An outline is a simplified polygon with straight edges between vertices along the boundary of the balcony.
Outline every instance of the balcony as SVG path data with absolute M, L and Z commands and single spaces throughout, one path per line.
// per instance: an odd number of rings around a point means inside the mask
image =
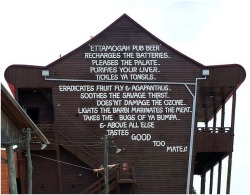
M 36 124 L 36 125 L 45 136 L 51 143 L 52 144 L 47 145 L 46 150 L 54 150 L 55 148 L 55 133 L 54 124 Z M 36 143 L 36 139 L 32 134 L 31 132 L 32 140 L 32 141 L 34 144 L 32 144 L 31 149 L 34 150 L 39 150 L 41 149 L 41 145 L 39 144 L 35 144 Z
M 204 171 L 208 171 L 211 167 L 215 166 L 220 160 L 224 158 L 228 155 L 232 148 L 232 140 L 233 136 L 230 127 L 220 127 L 212 128 L 214 127 L 210 127 L 208 128 L 198 128 L 195 135 L 196 136 L 195 143 L 195 159 L 194 174 L 197 175 L 201 175 Z
M 211 127 L 205 128 L 207 127 L 201 127 L 203 128 L 198 128 L 196 132 L 196 153 L 203 152 L 230 152 L 231 150 L 232 137 L 231 128 L 229 127 L 217 127 L 215 128 Z

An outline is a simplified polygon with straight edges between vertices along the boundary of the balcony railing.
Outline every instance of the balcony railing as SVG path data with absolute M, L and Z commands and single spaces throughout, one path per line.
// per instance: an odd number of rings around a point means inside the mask
M 215 127 L 217 128 L 209 127 L 198 127 L 198 133 L 230 133 L 231 128 L 229 127 Z
M 39 129 L 49 141 L 52 144 L 47 145 L 46 150 L 54 150 L 55 148 L 55 133 L 54 124 L 36 124 L 36 125 Z M 33 144 L 31 149 L 36 150 L 36 149 L 40 149 L 41 147 L 41 145 L 37 144 Z
M 37 124 L 37 126 L 40 130 L 46 137 L 50 142 L 53 142 L 55 139 L 55 134 L 54 125 L 52 124 Z
M 198 127 L 196 133 L 196 152 L 229 152 L 231 149 L 231 138 L 232 140 L 231 128 L 229 127 L 215 127 L 217 128 L 209 127 Z

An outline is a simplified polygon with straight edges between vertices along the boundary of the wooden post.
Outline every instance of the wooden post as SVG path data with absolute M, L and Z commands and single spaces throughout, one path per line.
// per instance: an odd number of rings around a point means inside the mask
M 200 194 L 205 194 L 205 190 L 206 176 L 206 172 L 204 172 L 202 171 L 201 179 L 201 183 Z
M 230 152 L 228 159 L 228 166 L 227 179 L 226 194 L 230 194 L 230 190 L 231 178 L 231 174 L 232 160 L 232 152 Z
M 228 159 L 228 164 L 227 181 L 226 194 L 230 194 L 231 177 L 232 161 L 233 144 L 234 142 L 234 130 L 235 116 L 236 100 L 236 89 L 235 89 L 233 94 L 232 107 L 231 124 L 231 148 Z
M 210 170 L 210 181 L 209 194 L 212 194 L 213 188 L 213 166 Z
M 213 123 L 213 128 L 214 134 L 216 131 L 216 127 L 217 119 L 217 115 L 216 110 L 214 110 L 214 114 Z
M 213 165 L 210 170 L 210 177 L 209 190 L 209 194 L 212 194 L 213 188 Z M 214 114 L 212 115 L 214 115 L 213 122 L 213 133 L 216 133 L 216 129 L 217 119 L 217 115 L 216 110 L 214 110 Z
M 10 194 L 16 194 L 18 193 L 17 188 L 16 176 L 15 165 L 14 154 L 13 145 L 11 144 L 6 144 L 7 161 L 8 165 L 8 169 L 9 183 Z
M 27 163 L 28 171 L 27 169 L 28 185 L 28 194 L 32 194 L 32 168 L 33 170 L 32 163 L 30 149 L 31 133 L 31 132 L 30 128 L 27 128 L 26 133 L 26 149 L 27 159 Z
M 222 165 L 222 161 L 220 158 L 218 168 L 218 172 L 217 187 L 217 194 L 220 194 L 221 190 L 221 179 Z M 221 117 L 221 127 L 225 128 L 224 127 L 225 117 L 225 102 L 226 101 L 222 100 L 222 104 Z
M 217 189 L 217 194 L 220 194 L 221 188 L 221 176 L 222 164 L 222 160 L 219 161 L 218 174 Z
M 208 122 L 206 120 L 205 125 L 205 127 L 208 128 Z
M 221 127 L 224 127 L 225 115 L 225 102 L 223 99 L 222 104 L 221 117 Z

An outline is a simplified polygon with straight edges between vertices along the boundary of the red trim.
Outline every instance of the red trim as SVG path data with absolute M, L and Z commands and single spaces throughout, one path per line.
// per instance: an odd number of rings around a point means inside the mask
M 15 99 L 15 89 L 14 85 L 8 82 L 8 85 L 12 94 L 14 97 Z

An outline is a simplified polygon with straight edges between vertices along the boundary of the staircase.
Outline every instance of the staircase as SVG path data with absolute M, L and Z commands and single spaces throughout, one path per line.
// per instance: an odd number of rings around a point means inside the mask
M 68 134 L 65 132 L 61 131 L 57 133 L 60 138 L 60 145 L 77 157 L 85 163 L 92 168 L 97 168 L 103 163 L 98 161 L 98 157 L 96 153 L 92 148 L 87 146 L 88 145 L 81 146 L 81 144 L 87 141 L 86 137 L 78 135 L 72 135 L 72 133 Z M 122 186 L 128 184 L 130 185 L 129 190 L 130 193 L 135 193 L 136 182 L 135 178 L 134 163 L 123 163 L 109 170 L 109 192 L 114 192 L 115 191 L 120 194 Z M 85 189 L 80 193 L 85 194 L 101 194 L 105 193 L 105 188 L 104 171 L 101 171 L 100 174 L 101 178 L 100 178 Z
M 111 192 L 115 190 L 116 188 L 116 192 L 119 194 L 121 193 L 120 191 L 121 185 L 125 184 L 129 184 L 131 185 L 131 189 L 130 191 L 131 193 L 135 193 L 136 182 L 135 177 L 134 167 L 134 163 L 122 163 L 122 165 L 118 165 L 118 166 L 109 170 L 109 192 Z M 103 194 L 105 189 L 105 185 L 104 176 L 103 176 L 87 188 L 80 193 L 84 194 Z
M 99 161 L 97 154 L 94 149 L 90 146 L 82 144 L 89 142 L 88 137 L 81 135 L 76 135 L 71 132 L 68 133 L 63 131 L 58 131 L 58 144 L 78 158 L 85 163 L 90 167 L 94 169 L 98 167 L 103 163 Z M 129 184 L 130 186 L 129 188 L 131 193 L 135 193 L 135 189 L 136 183 L 135 176 L 134 163 L 120 163 L 119 165 L 109 170 L 109 192 L 115 192 L 120 193 L 122 186 Z M 104 171 L 99 172 L 101 178 L 100 178 L 88 187 L 80 193 L 87 194 L 100 194 L 104 193 L 105 189 L 104 175 Z M 54 127 L 52 124 L 39 124 L 40 130 L 48 135 L 53 140 L 55 140 L 55 136 Z
M 135 173 L 134 164 L 133 162 L 129 163 L 127 162 L 125 162 L 121 164 L 122 165 L 118 167 L 117 172 L 117 193 L 119 194 L 121 193 L 121 189 L 122 185 L 129 184 L 131 185 L 130 191 L 129 193 L 135 193 L 136 184 Z M 129 192 L 125 192 L 127 193 Z
M 55 128 L 53 124 L 36 124 L 38 127 L 44 134 L 52 143 L 52 144 L 47 145 L 46 150 L 55 150 L 55 145 L 58 144 L 78 158 L 83 162 L 93 169 L 99 167 L 102 163 L 98 157 L 96 151 L 89 145 L 83 143 L 89 143 L 90 141 L 89 137 L 82 135 L 82 133 L 74 134 L 71 132 L 67 133 L 66 131 L 57 131 L 58 135 L 58 138 L 56 138 L 55 133 Z M 41 146 L 37 144 L 38 145 L 32 145 L 32 149 L 35 150 L 35 149 L 39 151 Z M 33 141 L 37 141 L 36 140 L 33 136 Z M 101 147 L 101 142 L 100 145 Z
M 87 145 L 81 146 L 81 145 L 87 139 L 84 137 L 82 137 L 70 134 L 71 135 L 66 135 L 66 133 L 62 132 L 58 132 L 58 134 L 60 138 L 60 145 L 75 156 L 81 160 L 85 163 L 90 167 L 92 168 L 96 168 L 100 166 L 101 162 L 100 163 L 96 153 L 91 147 L 86 144 Z
M 104 194 L 105 188 L 105 183 L 104 176 L 103 176 L 87 188 L 80 193 L 82 194 Z M 117 186 L 117 180 L 116 175 L 117 177 L 117 170 L 115 167 L 109 170 L 109 192 L 113 191 Z

